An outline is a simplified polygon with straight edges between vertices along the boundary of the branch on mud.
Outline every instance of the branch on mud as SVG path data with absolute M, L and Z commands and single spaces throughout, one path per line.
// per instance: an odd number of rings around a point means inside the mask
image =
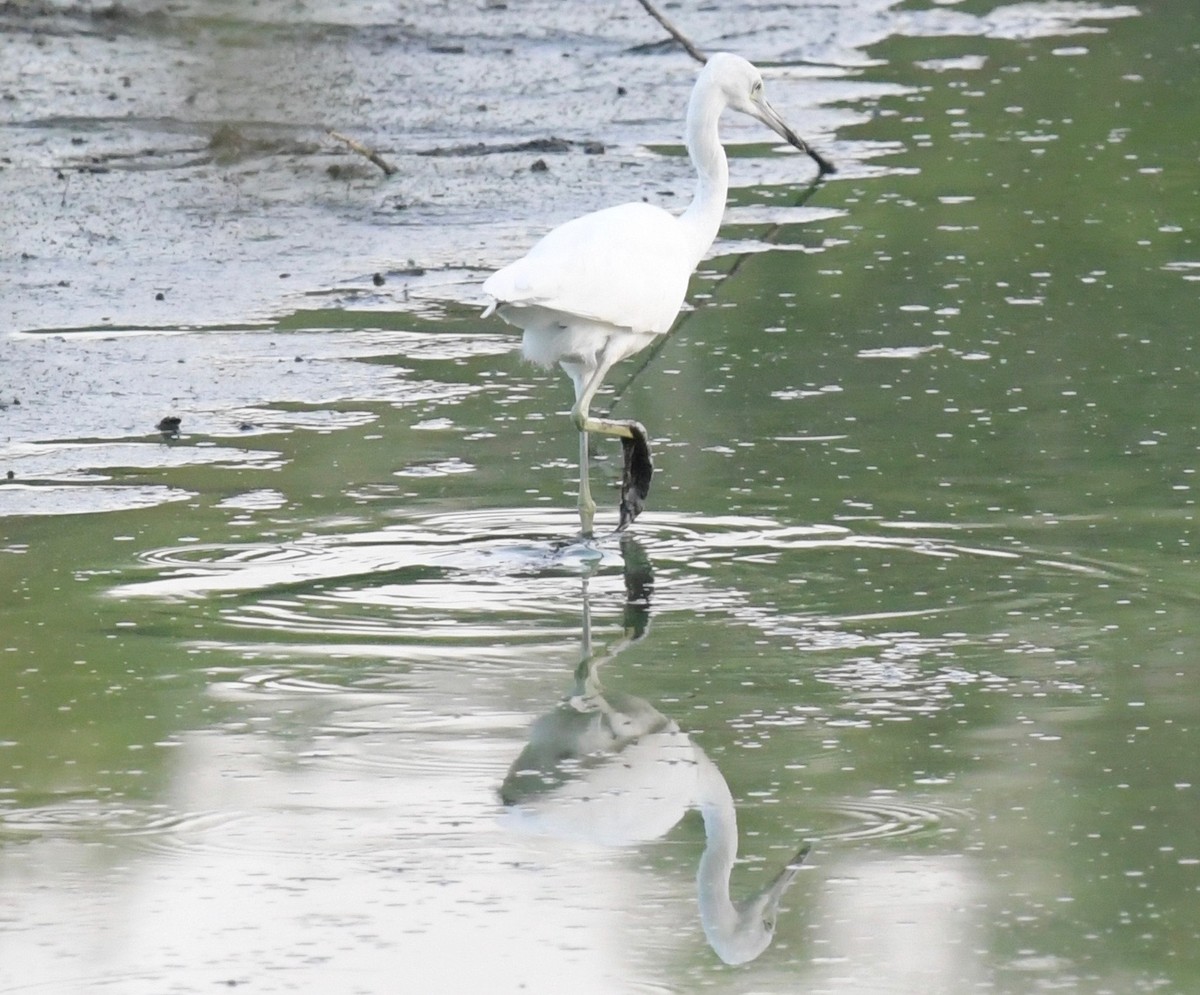
M 668 19 L 647 0 L 637 0 L 640 4 L 686 51 L 692 58 L 702 64 L 706 63 L 707 57 Z
M 523 142 L 488 145 L 482 142 L 473 144 L 436 148 L 418 151 L 416 155 L 431 157 L 465 157 L 507 153 L 565 153 L 576 147 L 581 148 L 584 153 L 590 155 L 604 154 L 605 150 L 603 143 L 593 140 L 568 140 L 551 136 L 547 138 L 535 139 Z
M 379 168 L 388 176 L 394 175 L 398 170 L 378 153 L 352 138 L 341 134 L 330 129 L 327 134 L 334 139 L 342 142 L 355 152 L 365 157 Z

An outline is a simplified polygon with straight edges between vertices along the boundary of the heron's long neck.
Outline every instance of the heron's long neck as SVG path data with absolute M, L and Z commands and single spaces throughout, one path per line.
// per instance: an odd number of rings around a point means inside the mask
M 697 873 L 698 895 L 702 924 L 711 944 L 715 947 L 737 930 L 737 913 L 730 897 L 730 877 L 737 853 L 738 835 L 735 805 L 725 779 L 712 761 L 697 746 L 698 784 L 697 804 L 703 818 L 706 842 Z
M 712 99 L 714 95 L 701 85 L 692 92 L 686 120 L 686 145 L 690 158 L 698 174 L 693 202 L 679 219 L 687 231 L 694 251 L 693 267 L 698 264 L 716 237 L 724 212 L 728 186 L 728 165 L 725 153 L 719 139 L 718 122 L 724 102 Z

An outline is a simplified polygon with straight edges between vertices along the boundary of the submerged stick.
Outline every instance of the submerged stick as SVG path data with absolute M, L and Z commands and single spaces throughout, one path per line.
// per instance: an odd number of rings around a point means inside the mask
M 352 138 L 329 129 L 329 136 L 345 144 L 352 150 L 362 155 L 378 167 L 388 176 L 395 174 L 398 170 L 375 151 Z
M 641 5 L 686 51 L 692 58 L 702 64 L 707 63 L 707 57 L 668 19 L 647 0 L 637 0 Z
M 644 371 L 650 366 L 673 337 L 673 334 L 695 311 L 682 313 L 669 331 L 655 340 L 651 346 L 642 353 L 644 358 L 621 383 L 614 386 L 611 392 L 611 399 L 605 411 L 605 417 L 610 417 L 625 392 Z M 802 206 L 822 184 L 823 174 L 818 174 L 798 196 L 793 206 Z M 779 222 L 770 224 L 759 241 L 773 243 L 785 226 Z M 721 278 L 721 284 L 733 276 L 751 254 L 743 252 L 735 260 L 729 269 Z

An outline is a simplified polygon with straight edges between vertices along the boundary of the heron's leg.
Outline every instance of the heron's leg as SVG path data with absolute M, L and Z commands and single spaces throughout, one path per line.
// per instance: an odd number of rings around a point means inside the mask
M 578 503 L 581 525 L 582 535 L 586 538 L 593 536 L 593 523 L 596 506 L 590 492 L 589 451 L 589 445 L 588 434 L 586 430 L 579 430 L 579 476 Z
M 578 505 L 583 537 L 591 537 L 594 533 L 593 523 L 596 506 L 590 491 L 590 460 L 588 432 L 598 420 L 590 419 L 588 412 L 592 398 L 612 364 L 602 352 L 595 367 L 586 373 L 569 370 L 576 388 L 576 401 L 571 413 L 573 421 L 579 432 L 579 476 Z M 604 431 L 597 426 L 596 430 Z

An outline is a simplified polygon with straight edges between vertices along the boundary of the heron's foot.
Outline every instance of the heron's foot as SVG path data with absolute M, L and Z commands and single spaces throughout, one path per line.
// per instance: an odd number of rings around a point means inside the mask
M 621 489 L 619 532 L 631 524 L 642 511 L 649 492 L 653 470 L 653 466 L 646 432 L 643 426 L 636 422 L 629 422 L 630 437 L 621 436 L 624 462 Z

